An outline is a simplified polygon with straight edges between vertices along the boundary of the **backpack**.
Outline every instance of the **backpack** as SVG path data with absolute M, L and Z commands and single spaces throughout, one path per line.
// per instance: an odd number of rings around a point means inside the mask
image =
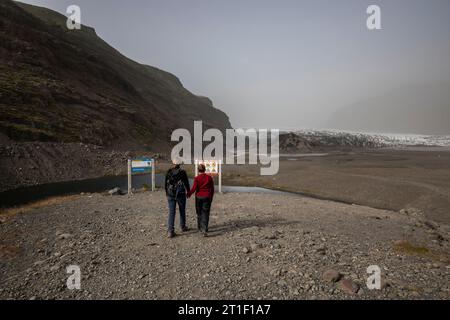
M 168 195 L 174 198 L 178 198 L 178 195 L 185 194 L 186 192 L 184 184 L 181 178 L 181 170 L 177 169 L 169 171 L 169 176 L 168 176 L 166 188 Z

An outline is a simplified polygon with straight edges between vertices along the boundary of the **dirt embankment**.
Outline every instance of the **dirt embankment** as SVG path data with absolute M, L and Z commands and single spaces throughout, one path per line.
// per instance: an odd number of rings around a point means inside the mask
M 204 238 L 194 231 L 180 234 L 174 239 L 166 239 L 167 204 L 163 192 L 136 194 L 132 197 L 95 194 L 70 198 L 66 201 L 46 203 L 5 216 L 0 226 L 0 298 L 49 299 L 102 299 L 111 298 L 154 299 L 260 299 L 411 299 L 450 299 L 449 231 L 445 227 L 426 221 L 420 211 L 399 213 L 292 196 L 252 194 L 231 194 L 217 195 L 212 210 L 210 237 Z M 377 265 L 381 268 L 382 290 L 369 290 L 366 285 L 367 267 Z M 70 265 L 78 265 L 81 271 L 81 290 L 70 291 L 66 286 L 68 275 L 65 268 Z M 196 224 L 192 199 L 188 206 L 188 225 L 193 228 Z
M 126 167 L 127 159 L 134 153 L 126 151 L 117 151 L 104 148 L 99 146 L 79 143 L 58 143 L 30 142 L 18 143 L 11 142 L 0 144 L 0 166 L 2 173 L 0 176 L 0 192 L 21 187 L 56 182 L 76 180 L 93 178 L 105 176 L 126 174 Z M 154 157 L 154 153 L 147 153 L 148 156 Z M 139 153 L 140 156 L 146 153 Z

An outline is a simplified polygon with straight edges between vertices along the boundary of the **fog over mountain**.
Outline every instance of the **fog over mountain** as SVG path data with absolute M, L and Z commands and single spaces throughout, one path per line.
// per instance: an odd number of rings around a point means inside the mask
M 431 91 L 441 94 L 439 90 L 432 88 L 440 83 L 450 83 L 450 0 L 344 0 L 340 1 L 318 0 L 248 0 L 244 1 L 174 0 L 116 0 L 102 1 L 78 0 L 84 24 L 94 26 L 98 35 L 129 58 L 144 64 L 153 65 L 177 75 L 185 87 L 196 94 L 207 96 L 228 115 L 234 127 L 289 128 L 320 128 L 338 126 L 380 131 L 441 132 L 445 124 L 440 111 L 445 105 L 446 98 L 431 95 Z M 381 7 L 381 30 L 370 31 L 366 26 L 367 7 L 374 4 Z M 22 0 L 29 3 L 45 6 L 64 14 L 68 6 L 74 4 L 72 0 Z M 346 121 L 346 106 L 357 106 L 358 122 Z M 419 99 L 422 90 L 428 99 Z
M 371 132 L 406 133 L 437 134 L 450 134 L 450 83 L 440 83 L 433 85 L 419 85 L 400 88 L 387 93 L 343 108 L 335 112 L 330 118 L 328 123 L 328 127 L 338 129 L 342 129 L 359 130 Z

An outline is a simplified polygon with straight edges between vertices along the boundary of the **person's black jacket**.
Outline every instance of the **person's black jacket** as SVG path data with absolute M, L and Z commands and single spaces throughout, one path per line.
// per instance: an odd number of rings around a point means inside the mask
M 170 195 L 169 194 L 168 189 L 168 180 L 170 179 L 171 175 L 175 181 L 181 181 L 183 184 L 186 190 L 186 194 L 190 191 L 190 186 L 188 178 L 186 171 L 180 168 L 181 167 L 176 167 L 168 170 L 165 177 L 165 186 L 166 196 Z

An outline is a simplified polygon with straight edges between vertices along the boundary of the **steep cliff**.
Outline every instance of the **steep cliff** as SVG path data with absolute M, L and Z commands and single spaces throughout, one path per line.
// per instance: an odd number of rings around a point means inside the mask
M 94 29 L 83 25 L 81 30 L 67 30 L 66 17 L 51 10 L 6 0 L 0 0 L 0 131 L 14 141 L 47 141 L 68 143 L 79 142 L 117 148 L 144 148 L 169 146 L 171 131 L 176 128 L 191 128 L 194 120 L 203 120 L 204 126 L 224 129 L 232 127 L 227 115 L 214 107 L 209 99 L 194 95 L 183 87 L 179 79 L 171 74 L 153 67 L 137 63 L 124 56 L 98 37 Z

